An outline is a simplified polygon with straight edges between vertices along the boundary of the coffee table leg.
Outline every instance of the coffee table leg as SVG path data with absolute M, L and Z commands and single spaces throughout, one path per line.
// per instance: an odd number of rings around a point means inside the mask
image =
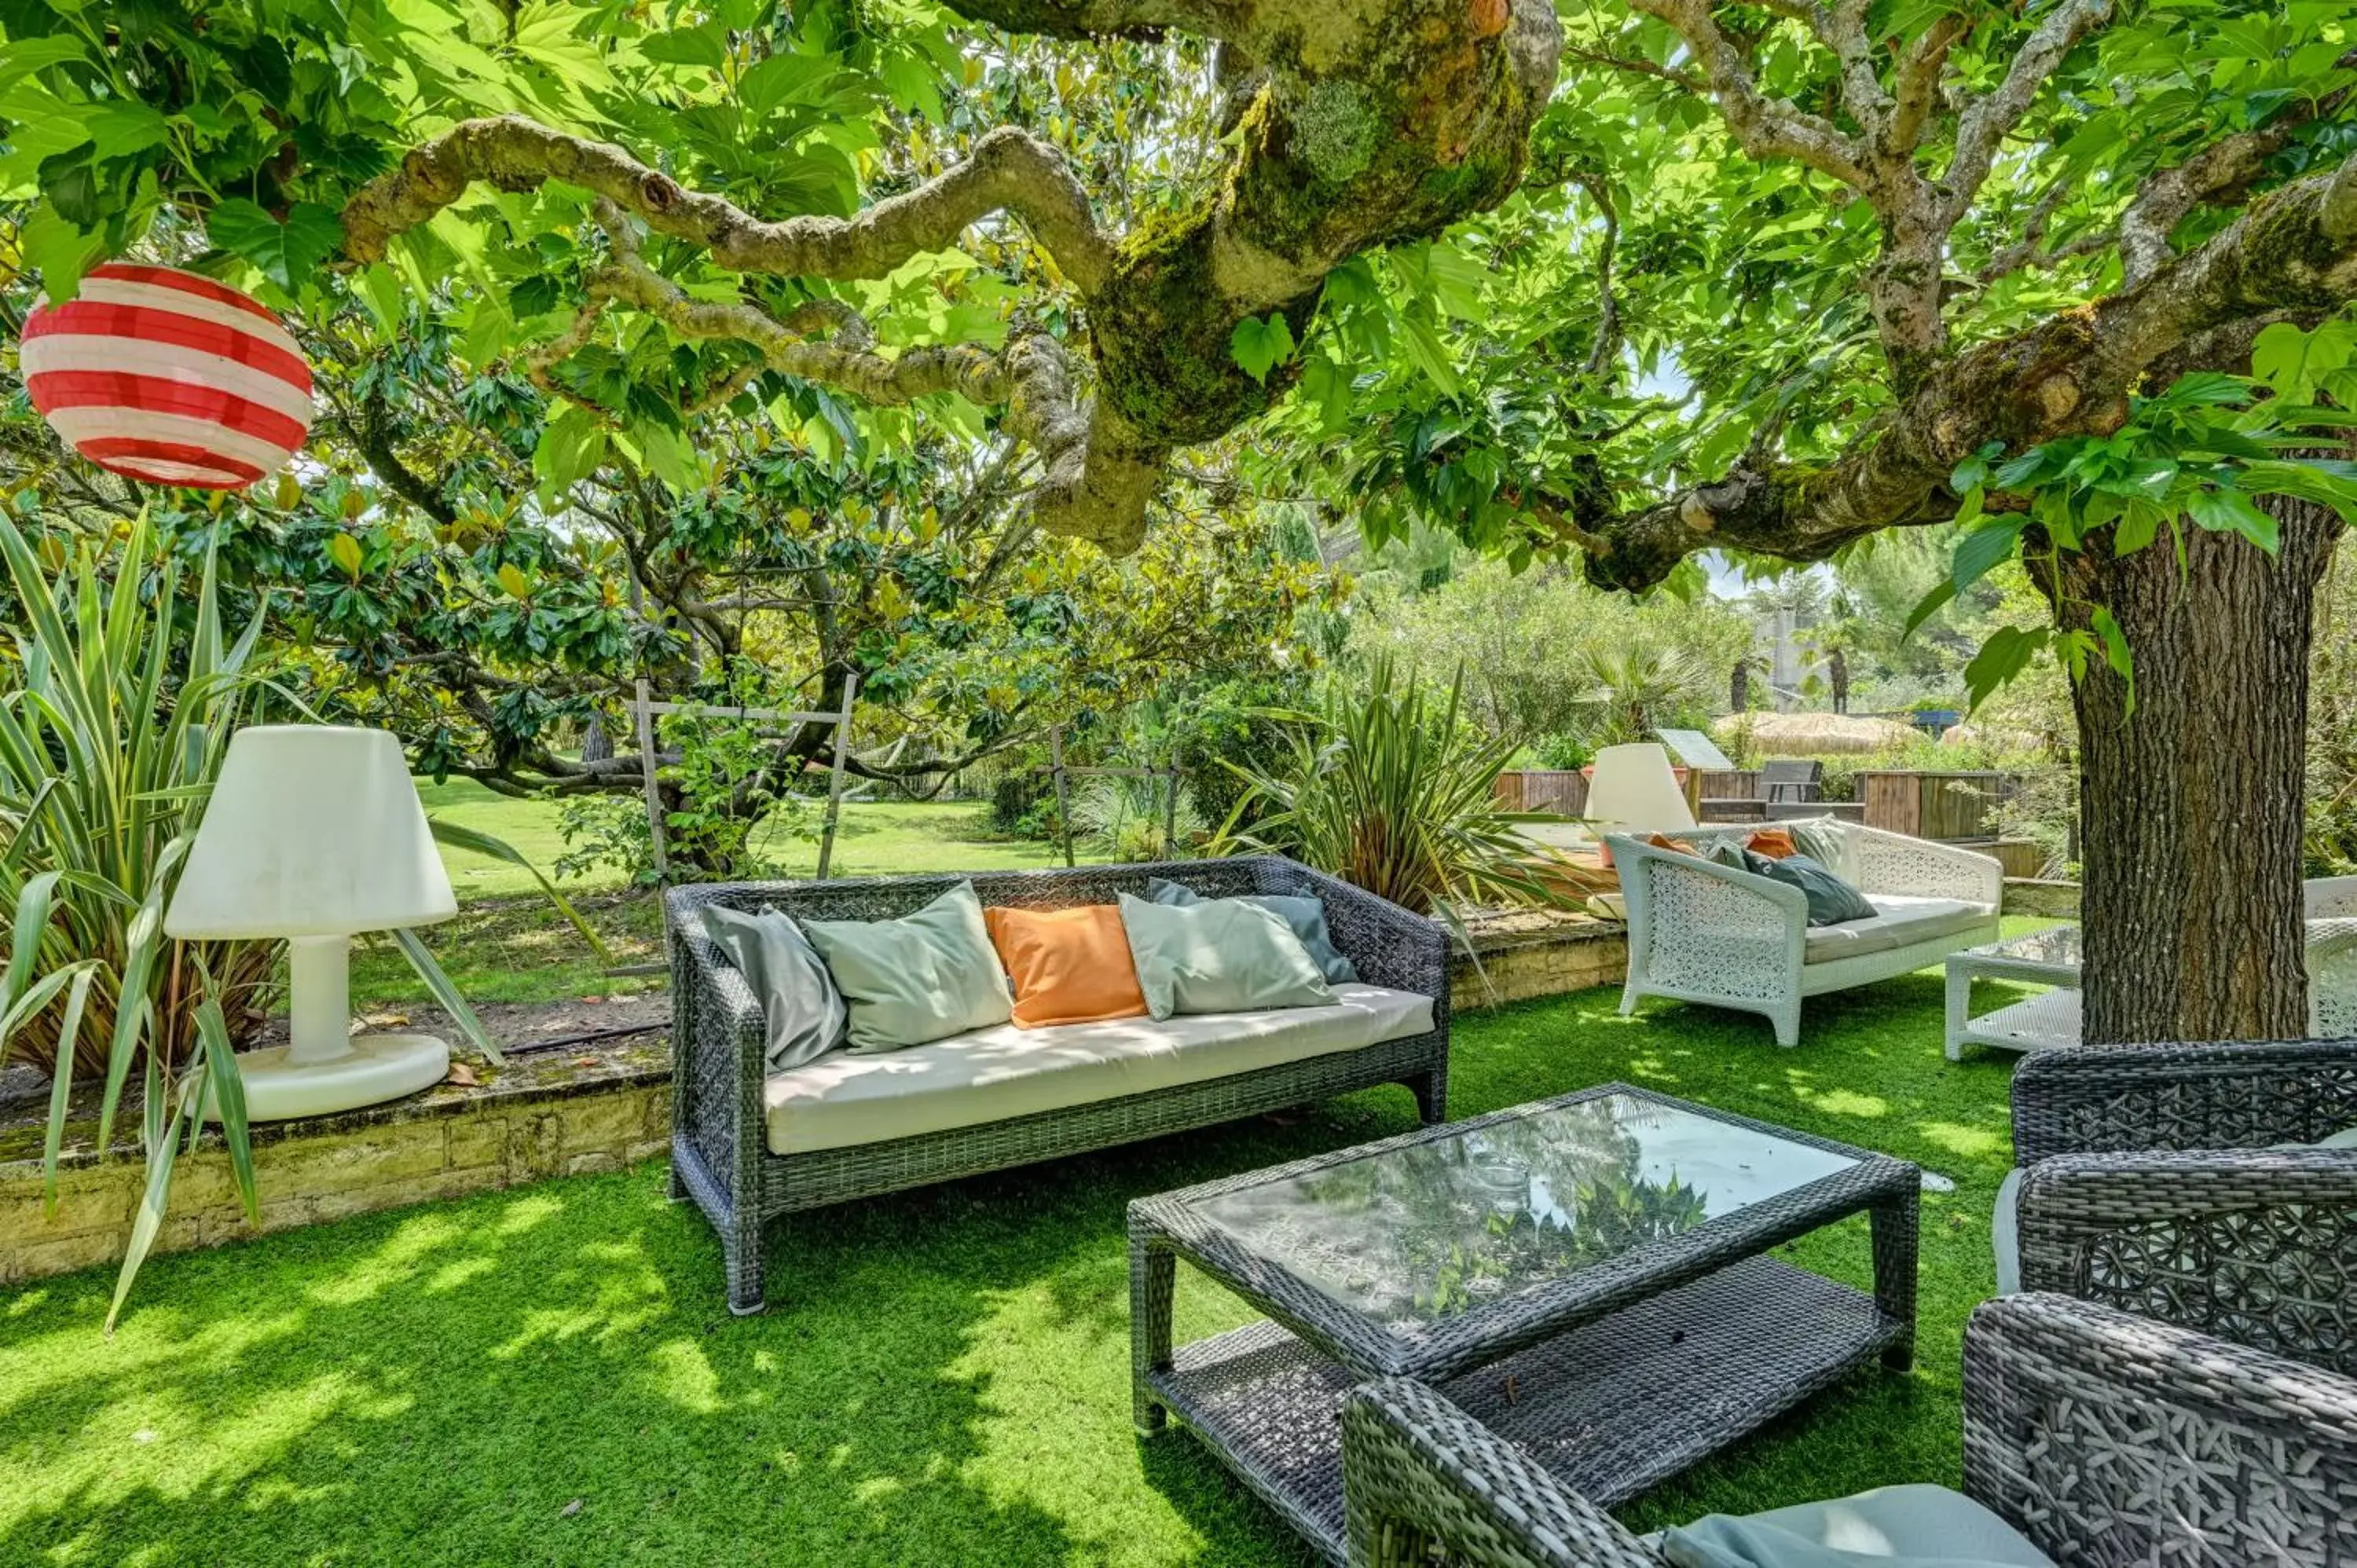
M 1950 1061 L 1961 1061 L 1964 1032 L 1968 1025 L 1970 993 L 1973 977 L 1970 966 L 1951 961 L 1946 971 L 1945 1015 L 1945 1055 Z
M 1882 1312 L 1906 1325 L 1905 1335 L 1884 1350 L 1882 1364 L 1890 1370 L 1906 1371 L 1913 1366 L 1918 1282 L 1919 1194 L 1910 1192 L 1876 1206 L 1870 1210 L 1871 1243 L 1874 1262 L 1876 1303 Z
M 1165 1430 L 1166 1412 L 1154 1396 L 1150 1377 L 1153 1372 L 1168 1370 L 1172 1361 L 1172 1326 L 1176 1255 L 1167 1245 L 1133 1229 L 1130 1240 L 1130 1262 L 1134 1425 L 1140 1435 L 1151 1435 Z

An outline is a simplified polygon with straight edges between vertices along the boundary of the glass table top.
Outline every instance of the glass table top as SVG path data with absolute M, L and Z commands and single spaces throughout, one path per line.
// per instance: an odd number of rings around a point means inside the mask
M 1476 1310 L 1850 1168 L 1856 1159 L 1638 1095 L 1614 1093 L 1523 1115 L 1230 1191 L 1193 1206 L 1195 1213 L 1232 1240 L 1371 1321 L 1402 1332 Z
M 2080 927 L 2067 924 L 2011 938 L 1976 950 L 1997 957 L 2057 967 L 2079 967 L 2083 961 Z

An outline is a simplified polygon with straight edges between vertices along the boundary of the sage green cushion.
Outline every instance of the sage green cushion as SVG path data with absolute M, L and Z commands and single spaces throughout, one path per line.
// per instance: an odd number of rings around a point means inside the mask
M 907 918 L 876 922 L 804 920 L 802 929 L 823 961 L 848 1007 L 848 1048 L 855 1053 L 887 1052 L 1006 1023 L 1012 1015 L 1012 996 L 971 883 L 961 883 Z
M 1284 918 L 1268 908 L 1239 899 L 1207 900 L 1189 906 L 1160 905 L 1123 894 L 1119 900 L 1120 913 L 1150 1015 L 1160 1020 L 1177 1014 L 1232 1013 L 1330 1004 L 1334 995 L 1315 961 Z
M 1714 1515 L 1663 1532 L 1660 1553 L 1676 1568 L 2054 1568 L 2050 1559 L 1993 1511 L 1961 1494 L 1938 1486 L 1913 1484 L 1889 1487 L 1837 1500 L 1805 1504 L 1743 1517 Z

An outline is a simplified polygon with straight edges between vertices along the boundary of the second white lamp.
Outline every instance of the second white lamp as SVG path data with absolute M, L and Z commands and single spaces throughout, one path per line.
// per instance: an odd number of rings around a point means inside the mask
M 1641 832 L 1688 832 L 1697 824 L 1663 746 L 1651 742 L 1608 746 L 1597 753 L 1584 816 L 1591 822 Z
M 349 945 L 353 933 L 424 925 L 453 918 L 457 904 L 396 738 L 383 730 L 321 725 L 263 725 L 235 734 L 165 918 L 166 934 L 179 940 L 287 940 L 289 946 L 290 1044 L 239 1054 L 249 1118 L 266 1120 L 328 1113 L 400 1097 L 436 1083 L 447 1073 L 449 1049 L 442 1039 L 414 1033 L 353 1036 L 350 1032 Z

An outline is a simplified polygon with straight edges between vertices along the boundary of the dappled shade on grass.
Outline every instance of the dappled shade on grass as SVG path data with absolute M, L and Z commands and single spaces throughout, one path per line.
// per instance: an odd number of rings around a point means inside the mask
M 716 1241 L 698 1215 L 666 1203 L 662 1163 L 154 1260 L 116 1337 L 99 1337 L 108 1280 L 102 1270 L 32 1285 L 0 1300 L 0 1563 L 547 1563 L 1300 1564 L 1306 1553 L 1189 1437 L 1140 1445 L 1130 1433 L 1125 1204 L 1132 1197 L 1411 1127 L 1405 1091 L 1382 1089 L 1285 1119 L 1266 1119 L 797 1217 L 770 1228 L 771 1310 L 748 1320 L 727 1316 Z M 1810 1004 L 1801 1048 L 1780 1051 L 1758 1019 L 1660 1003 L 1623 1021 L 1603 990 L 1458 1019 L 1451 1110 L 1460 1116 L 1616 1078 L 1916 1159 L 1959 1184 L 1925 1198 L 1918 1371 L 1862 1374 L 1628 1511 L 1638 1526 L 1909 1480 L 1955 1481 L 1959 1468 L 1958 1360 L 1963 1316 L 1991 1286 L 1986 1214 L 2009 1157 L 2004 1058 L 1943 1059 L 1940 979 L 1926 972 Z M 1787 1250 L 1793 1261 L 1865 1284 L 1866 1227 L 1857 1220 Z M 1241 1305 L 1182 1276 L 1178 1332 L 1190 1338 L 1244 1320 Z

